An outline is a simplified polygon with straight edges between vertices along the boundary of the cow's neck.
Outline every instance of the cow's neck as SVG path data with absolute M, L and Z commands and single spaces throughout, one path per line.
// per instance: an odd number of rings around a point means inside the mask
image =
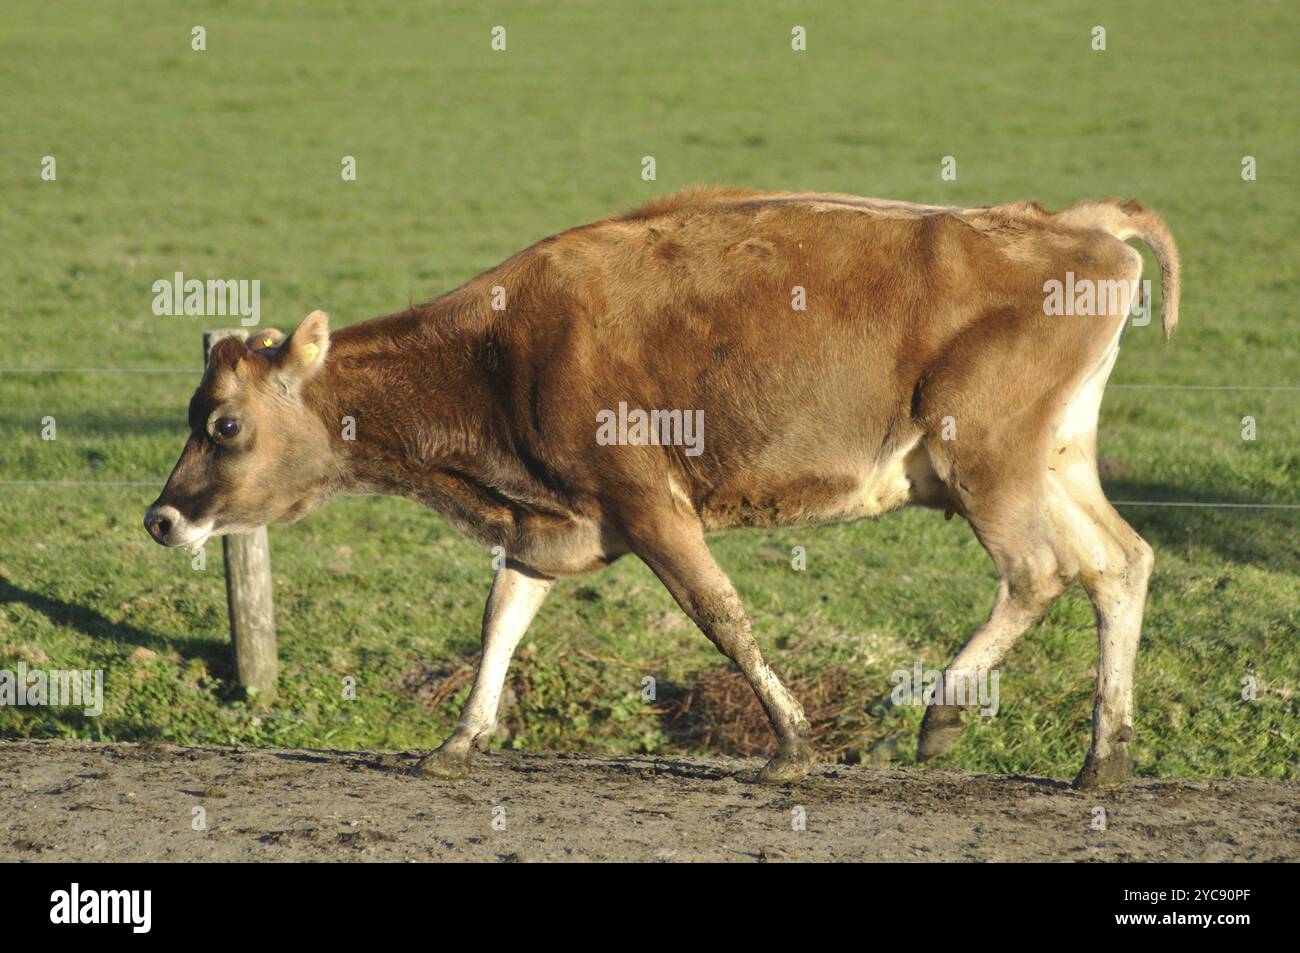
M 488 376 L 481 364 L 483 330 L 442 320 L 423 311 L 412 311 L 335 332 L 323 371 L 305 395 L 331 433 L 339 474 L 336 493 L 387 493 L 413 499 L 437 510 L 462 529 L 485 542 L 507 544 L 513 537 L 517 523 L 537 493 L 515 459 L 503 450 L 506 439 Z M 429 330 L 431 316 L 436 333 Z

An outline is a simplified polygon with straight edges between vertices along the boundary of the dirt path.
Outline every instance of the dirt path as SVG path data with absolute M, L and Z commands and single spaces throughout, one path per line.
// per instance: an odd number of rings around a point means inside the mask
M 822 766 L 805 782 L 785 788 L 764 787 L 735 777 L 759 762 L 694 758 L 604 757 L 495 753 L 481 759 L 473 780 L 435 783 L 408 773 L 415 755 L 283 750 L 242 750 L 70 742 L 0 741 L 0 860 L 669 860 L 1137 860 L 1300 860 L 1300 784 L 1268 781 L 1137 781 L 1118 792 L 1096 797 L 1071 790 L 1063 781 L 912 769 Z M 1095 807 L 1106 809 L 1107 830 L 1091 830 Z M 206 813 L 206 830 L 192 830 L 196 806 Z M 801 808 L 806 829 L 794 830 Z

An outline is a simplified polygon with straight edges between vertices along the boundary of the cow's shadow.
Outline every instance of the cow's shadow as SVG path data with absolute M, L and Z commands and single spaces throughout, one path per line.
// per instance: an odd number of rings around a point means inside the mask
M 1179 550 L 1195 558 L 1197 551 L 1209 551 L 1229 562 L 1257 566 L 1300 576 L 1300 509 L 1260 507 L 1256 504 L 1298 505 L 1300 500 L 1250 497 L 1209 488 L 1201 489 L 1117 477 L 1104 483 L 1105 494 L 1123 517 L 1155 548 L 1158 564 L 1161 551 Z M 1132 505 L 1137 504 L 1228 504 L 1214 507 L 1174 505 Z
M 168 635 L 143 629 L 130 624 L 113 621 L 92 608 L 52 597 L 17 586 L 6 577 L 0 575 L 0 605 L 23 605 L 43 615 L 54 625 L 71 629 L 100 641 L 110 641 L 124 646 L 143 647 L 160 652 L 176 652 L 185 660 L 200 659 L 212 675 L 229 685 L 234 676 L 233 660 L 229 642 L 220 638 L 177 640 Z M 60 710 L 52 707 L 49 714 L 57 720 Z

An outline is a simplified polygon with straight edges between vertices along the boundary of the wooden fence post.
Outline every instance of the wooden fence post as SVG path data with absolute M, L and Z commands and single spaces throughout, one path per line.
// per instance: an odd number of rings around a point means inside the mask
M 229 618 L 235 665 L 239 684 L 259 699 L 269 702 L 275 697 L 278 661 L 272 598 L 272 583 L 268 532 L 264 525 L 250 533 L 222 536 Z M 205 367 L 212 346 L 222 338 L 234 336 L 244 340 L 247 329 L 222 329 L 205 332 L 203 339 Z

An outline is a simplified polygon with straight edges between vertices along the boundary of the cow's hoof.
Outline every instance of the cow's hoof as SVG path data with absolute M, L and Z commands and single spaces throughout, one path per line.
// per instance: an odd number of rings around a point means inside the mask
M 1132 760 L 1125 748 L 1117 747 L 1104 757 L 1098 757 L 1092 751 L 1087 755 L 1084 766 L 1074 780 L 1074 787 L 1083 790 L 1092 790 L 1120 785 L 1132 775 Z
M 811 751 L 804 746 L 787 752 L 783 751 L 774 756 L 757 774 L 756 781 L 767 784 L 779 784 L 799 781 L 807 775 L 813 763 Z
M 471 765 L 470 753 L 439 749 L 432 752 L 420 760 L 415 767 L 416 772 L 428 778 L 444 780 L 457 780 L 469 777 Z
M 928 708 L 924 717 L 917 749 L 916 758 L 918 762 L 927 761 L 941 754 L 954 744 L 962 735 L 964 728 L 960 707 L 948 705 L 934 705 Z

